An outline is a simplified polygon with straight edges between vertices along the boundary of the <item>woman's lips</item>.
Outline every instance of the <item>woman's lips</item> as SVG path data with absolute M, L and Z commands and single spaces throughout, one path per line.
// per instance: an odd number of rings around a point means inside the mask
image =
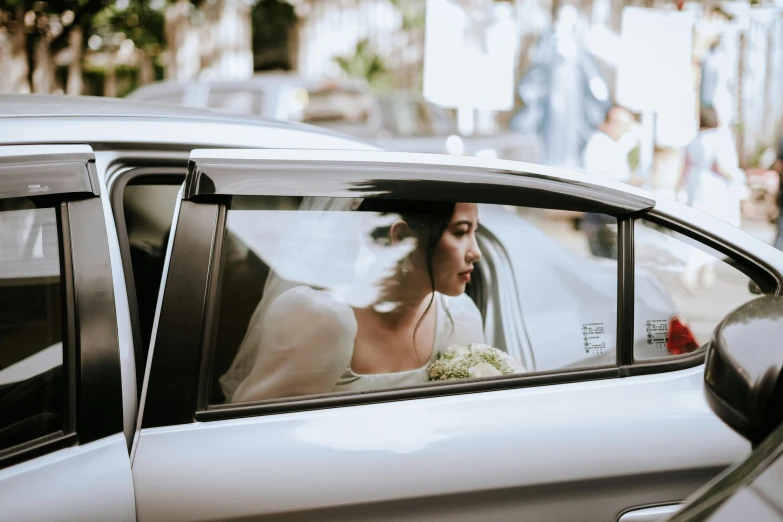
M 471 274 L 473 270 L 473 268 L 470 269 L 465 271 L 458 274 L 458 275 L 462 281 L 466 282 L 470 282 L 471 276 Z

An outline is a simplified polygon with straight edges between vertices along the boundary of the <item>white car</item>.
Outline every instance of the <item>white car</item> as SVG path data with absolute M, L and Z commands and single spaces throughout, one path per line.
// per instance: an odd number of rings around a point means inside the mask
M 427 101 L 410 91 L 401 90 L 374 94 L 366 83 L 356 80 L 314 80 L 287 73 L 261 73 L 244 80 L 228 80 L 210 79 L 185 82 L 163 81 L 144 85 L 127 95 L 128 99 L 212 109 L 246 115 L 258 115 L 268 119 L 301 122 L 348 133 L 388 150 L 477 156 L 532 161 L 537 157 L 537 136 L 505 131 L 486 135 L 460 136 L 453 116 L 446 110 Z
M 750 299 L 749 278 L 765 293 L 781 293 L 783 254 L 763 242 L 716 219 L 637 188 L 537 165 L 479 158 L 384 152 L 343 136 L 306 126 L 121 100 L 35 96 L 0 96 L 0 510 L 8 520 L 237 520 L 262 519 L 374 520 L 447 518 L 457 520 L 639 520 L 651 506 L 676 505 L 707 480 L 747 453 L 749 445 L 714 416 L 702 394 L 706 336 L 727 311 Z M 479 313 L 485 340 L 525 364 L 526 373 L 347 392 L 322 392 L 240 403 L 228 402 L 217 384 L 233 360 L 271 273 L 286 267 L 267 264 L 235 226 L 236 216 L 248 215 L 256 231 L 286 232 L 274 223 L 277 215 L 298 221 L 303 198 L 397 198 L 479 203 L 480 227 L 477 235 L 482 257 L 465 297 Z M 552 216 L 551 209 L 600 213 L 615 218 L 617 259 L 592 257 L 585 237 Z M 717 271 L 716 281 L 686 292 L 676 276 L 696 261 Z M 301 260 L 328 266 L 329 258 Z

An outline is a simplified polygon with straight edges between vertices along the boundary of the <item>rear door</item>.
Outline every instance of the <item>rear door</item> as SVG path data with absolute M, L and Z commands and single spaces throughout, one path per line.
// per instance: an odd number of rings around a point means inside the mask
M 666 335 L 653 330 L 651 345 L 661 352 L 655 357 L 640 357 L 636 323 L 668 324 L 674 316 L 662 289 L 634 266 L 634 232 L 639 216 L 655 217 L 654 202 L 636 192 L 591 185 L 586 179 L 506 162 L 382 152 L 194 150 L 172 230 L 145 379 L 142 419 L 131 456 L 139 520 L 281 519 L 286 520 L 476 520 L 617 520 L 622 514 L 645 506 L 677 503 L 748 450 L 746 444 L 714 416 L 702 397 L 703 348 L 668 354 Z M 527 373 L 417 384 L 404 380 L 392 387 L 350 386 L 368 377 L 348 367 L 338 383 L 301 393 L 293 386 L 278 394 L 238 400 L 230 376 L 244 345 L 260 331 L 261 346 L 274 355 L 275 342 L 264 341 L 279 324 L 258 322 L 265 293 L 275 291 L 282 279 L 315 292 L 334 291 L 349 301 L 362 292 L 352 283 L 373 273 L 387 252 L 389 213 L 364 211 L 364 201 L 372 201 L 478 204 L 481 259 L 464 294 L 453 292 L 468 319 L 479 316 L 484 340 L 526 365 Z M 562 210 L 598 213 L 615 236 L 615 258 L 592 255 L 589 237 L 564 229 L 554 217 Z M 330 363 L 334 347 L 315 334 L 308 337 L 311 356 L 281 370 L 292 355 L 268 358 L 261 348 L 249 360 L 258 375 L 284 381 L 316 359 Z M 304 311 L 289 315 L 301 333 L 313 328 Z M 761 287 L 777 292 L 780 274 L 770 267 Z M 351 234 L 361 234 L 360 248 L 349 249 Z M 644 314 L 664 312 L 663 317 L 635 317 L 634 308 Z M 319 214 L 340 212 L 334 220 L 319 221 Z M 317 256 L 318 244 L 331 249 L 331 255 Z M 394 273 L 394 263 L 376 273 Z M 450 329 L 466 326 L 451 320 Z M 352 276 L 341 280 L 342 267 Z
M 0 519 L 17 520 L 135 520 L 135 507 L 127 440 L 124 434 L 120 360 L 112 274 L 105 221 L 92 148 L 84 145 L 37 145 L 0 148 Z

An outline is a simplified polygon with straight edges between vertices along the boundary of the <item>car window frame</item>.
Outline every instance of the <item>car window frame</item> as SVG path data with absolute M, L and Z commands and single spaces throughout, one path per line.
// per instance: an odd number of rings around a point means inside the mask
M 123 408 L 119 343 L 108 237 L 93 153 L 82 150 L 74 154 L 62 154 L 51 146 L 31 146 L 41 153 L 22 153 L 6 165 L 0 160 L 0 187 L 6 195 L 27 187 L 29 176 L 7 175 L 22 167 L 18 172 L 37 171 L 35 181 L 44 186 L 57 186 L 60 168 L 74 172 L 74 164 L 81 164 L 85 176 L 71 176 L 71 182 L 61 184 L 59 190 L 28 195 L 38 208 L 54 208 L 56 216 L 60 265 L 63 334 L 62 338 L 66 409 L 63 429 L 0 452 L 0 469 L 16 465 L 71 446 L 87 444 L 123 432 Z
M 124 210 L 124 200 L 125 190 L 128 186 L 141 185 L 158 185 L 177 186 L 181 185 L 185 178 L 186 163 L 182 160 L 156 161 L 154 165 L 145 164 L 126 159 L 117 165 L 119 171 L 115 176 L 110 187 L 110 200 L 118 241 L 126 289 L 133 341 L 135 366 L 136 370 L 137 405 L 141 399 L 146 359 L 143 348 L 144 343 L 141 334 L 139 313 L 135 282 L 131 260 L 129 240 Z
M 411 184 L 423 186 L 447 172 L 459 171 L 467 179 L 442 181 L 440 189 L 450 185 L 453 190 L 440 191 L 441 199 L 456 200 L 471 187 L 469 201 L 477 200 L 475 190 L 466 182 L 482 176 L 502 174 L 507 184 L 496 184 L 493 190 L 507 204 L 571 210 L 607 211 L 618 218 L 617 359 L 614 365 L 581 367 L 507 376 L 485 381 L 439 383 L 431 385 L 358 393 L 351 392 L 223 405 L 207 405 L 216 320 L 216 310 L 220 299 L 227 205 L 233 195 L 345 196 L 327 180 L 337 172 L 345 180 L 345 164 L 335 169 L 323 169 L 310 180 L 308 194 L 296 189 L 269 192 L 269 180 L 257 174 L 284 168 L 287 179 L 296 179 L 294 185 L 302 186 L 294 171 L 319 171 L 319 165 L 311 161 L 253 161 L 246 158 L 199 161 L 191 157 L 171 250 L 166 254 L 170 264 L 167 281 L 178 294 L 170 297 L 168 285 L 163 291 L 158 311 L 158 339 L 164 339 L 151 362 L 146 404 L 154 404 L 155 415 L 143 414 L 141 429 L 280 413 L 448 395 L 670 372 L 703 364 L 705 352 L 704 347 L 689 354 L 649 360 L 634 361 L 634 223 L 637 218 L 666 220 L 655 213 L 654 202 L 637 196 L 552 177 L 503 172 L 475 168 L 437 165 L 415 168 L 395 169 L 393 165 L 360 163 L 367 181 L 377 181 L 379 171 L 387 170 L 386 177 L 405 188 L 397 197 L 409 197 L 412 191 Z M 202 302 L 194 304 L 177 287 L 172 275 L 192 263 L 195 254 L 202 257 L 196 269 L 189 267 L 197 284 L 190 297 L 197 296 Z M 537 193 L 539 203 L 542 191 L 548 194 L 543 204 L 508 203 L 508 184 Z M 177 324 L 192 324 L 198 335 L 188 334 L 192 346 L 181 343 L 174 347 L 170 343 L 178 337 L 170 329 Z M 685 235 L 711 246 L 715 242 L 696 229 L 682 229 Z M 188 223 L 193 217 L 210 225 L 202 230 Z M 192 308 L 189 317 L 170 303 L 184 304 Z M 578 200 L 590 200 L 589 209 L 573 205 Z M 167 369 L 177 368 L 182 374 L 174 377 Z M 498 203 L 479 196 L 478 202 Z M 774 279 L 772 269 L 762 271 Z M 427 199 L 438 191 L 427 190 Z M 746 257 L 759 263 L 750 253 Z

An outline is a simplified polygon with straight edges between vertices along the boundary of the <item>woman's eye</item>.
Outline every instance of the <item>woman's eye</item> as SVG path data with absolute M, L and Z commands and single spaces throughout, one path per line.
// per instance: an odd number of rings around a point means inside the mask
M 455 231 L 455 235 L 458 237 L 461 237 L 468 233 L 468 230 L 465 228 L 460 228 Z

